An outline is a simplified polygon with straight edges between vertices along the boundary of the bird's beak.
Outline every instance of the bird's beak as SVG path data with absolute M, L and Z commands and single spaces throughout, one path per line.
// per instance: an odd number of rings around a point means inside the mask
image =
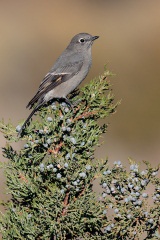
M 92 42 L 93 41 L 99 38 L 99 36 L 93 36 L 92 38 Z

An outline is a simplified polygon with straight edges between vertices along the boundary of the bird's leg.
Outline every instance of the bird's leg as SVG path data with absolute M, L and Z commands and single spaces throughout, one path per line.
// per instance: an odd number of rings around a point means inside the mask
M 72 103 L 72 106 L 76 106 L 80 103 L 82 99 L 78 99 L 78 100 Z
M 82 98 L 79 99 L 71 104 L 73 105 L 71 106 L 76 106 L 81 102 L 85 102 L 85 106 L 87 106 L 87 100 Z

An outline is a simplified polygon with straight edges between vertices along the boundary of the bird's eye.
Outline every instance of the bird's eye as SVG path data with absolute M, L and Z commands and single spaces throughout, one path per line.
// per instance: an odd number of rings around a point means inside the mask
M 82 38 L 80 38 L 79 42 L 83 43 L 85 40 Z

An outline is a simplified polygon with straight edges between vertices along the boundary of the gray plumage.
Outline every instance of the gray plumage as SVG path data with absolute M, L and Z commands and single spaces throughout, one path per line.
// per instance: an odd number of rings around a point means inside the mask
M 58 99 L 63 98 L 70 106 L 70 101 L 65 97 L 70 93 L 84 80 L 88 73 L 91 66 L 92 61 L 91 52 L 91 47 L 94 40 L 98 38 L 98 36 L 92 36 L 86 33 L 81 33 L 74 36 L 71 41 L 67 47 L 57 60 L 51 69 L 46 75 L 41 83 L 37 92 L 28 104 L 27 107 L 32 108 L 36 104 L 37 104 L 22 126 L 20 131 L 18 135 L 20 135 L 28 122 L 35 112 L 42 106 L 48 102 L 53 99 Z

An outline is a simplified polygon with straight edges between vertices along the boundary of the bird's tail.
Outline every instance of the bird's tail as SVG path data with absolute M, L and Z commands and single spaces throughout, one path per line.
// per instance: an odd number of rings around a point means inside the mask
M 39 109 L 44 103 L 40 103 L 42 104 L 37 105 L 30 114 L 22 126 L 20 132 L 19 130 L 18 136 L 20 137 L 27 124 L 34 114 L 34 113 L 38 111 Z

